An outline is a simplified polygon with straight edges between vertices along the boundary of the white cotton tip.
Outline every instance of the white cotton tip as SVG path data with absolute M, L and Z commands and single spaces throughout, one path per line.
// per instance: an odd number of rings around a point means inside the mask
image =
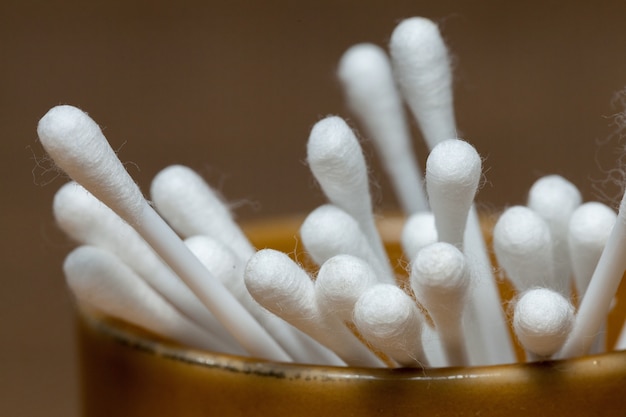
M 427 160 L 426 169 L 426 183 L 429 201 L 435 219 L 439 240 L 462 247 L 468 214 L 476 193 L 481 176 L 482 163 L 479 155 L 473 146 L 464 141 L 456 139 L 449 139 L 438 144 L 431 152 Z
M 395 285 L 379 284 L 364 292 L 357 302 L 354 309 L 354 322 L 361 335 L 375 348 L 389 356 L 401 366 L 410 367 L 418 366 L 423 367 L 428 365 L 423 351 L 421 337 L 423 322 L 421 315 L 414 301 L 402 290 Z
M 523 206 L 514 206 L 505 210 L 499 218 L 493 230 L 493 245 L 497 260 L 517 290 L 521 292 L 534 287 L 546 287 L 566 294 L 568 287 L 555 279 L 553 268 L 553 243 L 549 228 L 545 220 L 531 209 Z
M 588 353 L 599 332 L 606 322 L 606 318 L 626 268 L 626 258 L 624 254 L 626 250 L 626 193 L 622 199 L 616 221 L 604 248 L 586 291 L 580 304 L 572 332 L 559 354 L 560 358 L 567 358 Z
M 80 243 L 97 247 L 112 253 L 132 269 L 164 298 L 190 319 L 205 329 L 233 346 L 231 353 L 242 354 L 246 353 L 198 299 L 157 255 L 152 249 L 130 225 L 125 222 L 110 209 L 77 183 L 69 182 L 58 190 L 53 200 L 53 214 L 58 226 L 71 238 Z
M 190 237 L 196 235 L 206 235 L 221 242 L 231 249 L 244 263 L 254 253 L 254 249 L 245 235 L 233 219 L 230 211 L 226 204 L 206 182 L 203 178 L 190 168 L 179 165 L 173 165 L 162 170 L 156 175 L 151 184 L 150 194 L 157 211 L 165 218 L 172 227 L 185 237 Z
M 387 257 L 384 263 L 379 260 L 371 246 L 369 241 L 354 218 L 344 211 L 333 205 L 323 205 L 312 211 L 305 219 L 300 228 L 300 234 L 304 247 L 311 258 L 320 266 L 334 256 L 344 254 L 360 258 L 367 261 L 372 267 L 381 282 L 392 283 L 396 281 Z
M 427 205 L 421 175 L 412 146 L 408 124 L 405 117 L 402 100 L 397 90 L 390 62 L 384 50 L 376 45 L 364 43 L 353 46 L 346 51 L 340 60 L 338 74 L 346 94 L 348 104 L 366 130 L 373 142 L 381 158 L 385 169 L 390 178 L 402 207 L 407 214 L 426 209 Z
M 335 205 L 351 215 L 358 223 L 380 261 L 385 262 L 386 254 L 374 221 L 365 160 L 359 142 L 351 129 L 341 117 L 331 116 L 316 123 L 309 136 L 307 147 L 307 161 L 312 172 L 330 203 Z
M 244 265 L 232 251 L 219 241 L 211 237 L 202 235 L 197 235 L 185 239 L 185 244 L 191 251 L 213 275 L 219 279 L 224 285 L 236 298 L 240 299 L 249 295 L 243 281 L 243 269 Z
M 541 178 L 534 183 L 529 191 L 527 205 L 545 219 L 550 228 L 554 244 L 554 268 L 555 278 L 569 285 L 571 274 L 571 268 L 568 241 L 568 233 L 570 218 L 575 209 L 582 203 L 582 197 L 577 187 L 563 177 L 556 175 L 549 175 Z
M 457 137 L 454 117 L 452 87 L 452 79 L 449 55 L 447 48 L 435 23 L 425 18 L 415 17 L 402 21 L 394 30 L 390 40 L 389 49 L 396 78 L 402 93 L 419 125 L 426 142 L 431 150 L 441 141 Z
M 403 251 L 408 260 L 412 260 L 422 248 L 438 241 L 438 236 L 435 222 L 435 218 L 432 212 L 419 212 L 410 216 L 403 227 L 401 239 Z
M 62 105 L 51 109 L 40 119 L 37 130 L 41 142 L 46 151 L 52 158 L 58 167 L 64 171 L 73 179 L 82 185 L 98 198 L 131 223 L 137 223 L 140 219 L 145 203 L 142 193 L 127 172 L 106 140 L 99 127 L 86 113 L 75 107 Z
M 283 361 L 292 361 L 284 351 L 250 315 L 225 288 L 199 261 L 186 247 L 177 235 L 144 199 L 139 189 L 116 156 L 97 125 L 83 112 L 71 106 L 59 106 L 50 110 L 39 122 L 38 133 L 43 145 L 58 166 L 131 225 L 186 284 L 205 306 L 249 353 L 258 357 Z
M 422 249 L 416 256 L 411 265 L 410 282 L 417 299 L 428 311 L 442 340 L 449 366 L 464 366 L 468 364 L 468 360 L 463 333 L 462 322 L 468 299 L 468 290 L 470 286 L 471 277 L 464 254 L 453 245 L 443 242 L 438 242 Z
M 614 210 L 600 202 L 589 202 L 581 205 L 572 213 L 569 224 L 568 242 L 572 268 L 579 297 L 583 296 L 587 288 L 616 220 L 617 216 Z
M 540 358 L 549 358 L 559 350 L 570 333 L 574 322 L 574 308 L 568 300 L 557 292 L 544 288 L 536 288 L 527 291 L 520 297 L 515 306 L 513 320 L 513 326 L 517 337 L 526 350 Z
M 344 321 L 351 321 L 355 304 L 363 292 L 379 282 L 375 272 L 367 262 L 359 258 L 348 255 L 338 255 L 327 260 L 321 267 L 316 278 L 315 284 L 316 300 L 319 307 L 324 315 L 336 315 Z
M 68 285 L 78 300 L 85 305 L 109 316 L 123 320 L 165 337 L 193 347 L 226 353 L 231 353 L 231 347 L 219 338 L 211 335 L 187 319 L 168 303 L 118 258 L 106 251 L 90 246 L 81 246 L 68 255 L 63 266 Z
M 349 365 L 368 366 L 381 366 L 382 362 L 359 341 L 337 317 L 324 316 L 317 305 L 313 282 L 307 273 L 284 253 L 270 249 L 265 249 L 259 251 L 251 258 L 246 267 L 244 276 L 246 285 L 253 298 L 265 308 L 299 329 L 330 349 Z

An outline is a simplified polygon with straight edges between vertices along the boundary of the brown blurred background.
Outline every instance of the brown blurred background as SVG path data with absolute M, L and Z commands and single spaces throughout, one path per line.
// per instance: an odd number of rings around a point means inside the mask
M 236 204 L 237 217 L 244 219 L 310 210 L 323 201 L 303 161 L 307 134 L 313 123 L 326 114 L 348 115 L 333 71 L 342 52 L 353 43 L 367 41 L 385 45 L 395 24 L 403 18 L 421 14 L 438 21 L 454 54 L 457 122 L 463 134 L 485 157 L 487 182 L 478 197 L 482 205 L 494 207 L 523 202 L 527 188 L 540 175 L 557 172 L 579 185 L 587 200 L 599 196 L 592 185 L 606 176 L 598 166 L 597 158 L 612 166 L 618 141 L 597 145 L 614 131 L 610 116 L 620 109 L 611 107 L 612 95 L 626 84 L 626 1 L 527 2 L 430 0 L 289 2 L 285 1 L 52 1 L 28 0 L 0 2 L 0 123 L 2 127 L 0 181 L 3 193 L 0 222 L 3 274 L 0 298 L 0 416 L 77 416 L 78 391 L 73 340 L 72 304 L 60 273 L 62 258 L 72 245 L 54 227 L 50 209 L 53 193 L 66 180 L 51 168 L 36 138 L 36 122 L 51 107 L 62 102 L 79 106 L 94 116 L 138 183 L 146 190 L 153 175 L 168 164 L 183 163 L 198 170 Z M 365 151 L 372 164 L 377 208 L 394 208 L 396 203 L 369 147 Z

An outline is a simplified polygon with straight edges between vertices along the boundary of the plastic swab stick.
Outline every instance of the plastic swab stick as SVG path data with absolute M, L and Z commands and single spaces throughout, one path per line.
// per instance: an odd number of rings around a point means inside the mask
M 574 307 L 567 299 L 557 292 L 544 288 L 534 288 L 525 292 L 516 302 L 513 317 L 513 326 L 517 337 L 529 354 L 529 360 L 548 359 L 561 348 L 572 328 L 574 321 Z
M 457 137 L 453 105 L 452 80 L 448 51 L 436 24 L 426 18 L 416 17 L 402 21 L 394 30 L 389 45 L 395 75 L 402 93 L 419 125 L 428 147 L 432 149 L 441 141 Z M 515 360 L 512 342 L 509 335 L 497 290 L 478 217 L 473 207 L 470 211 L 467 228 L 465 253 L 472 261 L 475 288 L 472 303 L 472 314 L 476 326 L 469 336 L 476 348 L 471 349 L 471 356 L 477 356 L 479 363 L 490 364 L 507 363 Z
M 274 315 L 267 313 L 250 295 L 245 285 L 243 276 L 245 267 L 231 250 L 220 242 L 207 236 L 198 235 L 186 239 L 185 243 L 207 269 L 220 279 L 226 287 L 275 339 L 297 363 L 311 363 L 323 365 L 335 365 L 340 366 L 345 364 L 337 356 L 321 345 Z
M 481 158 L 473 146 L 464 141 L 456 139 L 448 139 L 435 146 L 428 157 L 426 167 L 426 185 L 430 204 L 435 220 L 439 241 L 447 242 L 460 248 L 463 247 L 464 237 L 469 210 L 472 205 L 478 186 L 482 171 Z
M 364 43 L 353 46 L 346 51 L 340 60 L 338 74 L 344 88 L 349 106 L 366 130 L 381 158 L 385 169 L 390 178 L 396 194 L 405 213 L 409 214 L 426 209 L 428 207 L 423 187 L 422 177 L 413 150 L 407 121 L 404 112 L 402 100 L 397 90 L 389 60 L 385 52 L 379 46 Z
M 315 283 L 316 300 L 319 307 L 325 315 L 336 315 L 345 322 L 351 322 L 353 317 L 354 305 L 362 294 L 371 287 L 379 283 L 374 271 L 366 261 L 350 255 L 338 255 L 326 261 L 321 267 L 317 275 Z
M 257 302 L 270 311 L 301 330 L 333 351 L 349 365 L 378 367 L 383 366 L 382 361 L 363 345 L 350 331 L 337 316 L 325 316 L 316 303 L 314 284 L 306 272 L 294 262 L 284 253 L 270 249 L 263 249 L 256 253 L 249 261 L 245 273 L 245 282 L 250 293 Z
M 570 256 L 573 273 L 579 298 L 583 296 L 586 290 L 616 220 L 617 216 L 614 210 L 600 202 L 588 202 L 576 208 L 570 217 L 568 239 Z
M 403 95 L 411 111 L 418 122 L 424 139 L 431 150 L 441 141 L 457 137 L 453 107 L 452 80 L 448 51 L 436 24 L 428 19 L 420 17 L 414 17 L 403 21 L 394 29 L 390 41 L 389 48 L 395 75 Z
M 364 292 L 357 302 L 354 309 L 354 321 L 357 328 L 364 338 L 376 348 L 390 357 L 400 365 L 406 367 L 425 367 L 428 363 L 423 351 L 421 337 L 423 322 L 422 317 L 415 303 L 406 293 L 396 286 L 387 284 L 378 284 Z
M 436 228 L 434 215 L 430 212 L 418 212 L 410 216 L 403 227 L 401 239 L 403 251 L 408 260 L 412 260 L 422 248 L 438 241 L 438 237 Z
M 441 338 L 449 366 L 467 366 L 469 362 L 464 339 L 463 320 L 463 313 L 466 308 L 471 277 L 463 253 L 453 245 L 443 242 L 438 242 L 422 249 L 412 263 L 410 279 L 412 287 L 417 299 L 426 309 L 429 313 Z
M 356 137 L 344 120 L 339 117 L 331 116 L 320 121 L 315 124 L 310 134 L 307 145 L 307 161 L 312 172 L 329 201 L 349 214 L 356 220 L 367 238 L 380 262 L 388 262 L 385 250 L 375 225 L 369 188 L 367 170 L 362 150 Z
M 300 229 L 300 234 L 305 248 L 313 260 L 320 266 L 334 256 L 342 254 L 352 255 L 367 261 L 373 268 L 380 282 L 389 283 L 395 283 L 394 275 L 387 258 L 382 262 L 378 259 L 371 246 L 369 241 L 363 233 L 355 219 L 344 211 L 332 205 L 323 205 L 312 211 L 305 219 Z
M 255 250 L 243 232 L 233 219 L 230 211 L 223 201 L 201 176 L 188 167 L 177 165 L 172 165 L 159 172 L 152 181 L 150 194 L 157 210 L 168 222 L 172 227 L 185 237 L 197 235 L 207 235 L 222 242 L 246 263 Z
M 569 291 L 572 274 L 570 260 L 568 240 L 569 222 L 572 214 L 582 201 L 581 193 L 573 184 L 562 177 L 557 175 L 551 175 L 540 178 L 533 184 L 529 192 L 527 205 L 545 219 L 551 231 L 554 247 L 554 272 L 556 279 L 564 283 L 564 287 Z
M 216 278 L 212 276 L 189 250 L 175 233 L 144 199 L 141 192 L 113 151 L 96 123 L 84 112 L 74 107 L 64 105 L 52 108 L 39 122 L 37 131 L 42 145 L 58 166 L 135 228 L 142 236 L 187 285 L 202 302 L 229 331 L 238 342 L 253 356 L 281 361 L 292 360 Z
M 215 317 L 206 308 L 191 291 L 154 252 L 150 246 L 140 237 L 138 233 L 108 207 L 77 183 L 69 182 L 61 187 L 55 195 L 53 202 L 53 213 L 58 226 L 70 237 L 79 243 L 95 246 L 110 252 L 130 267 L 164 298 L 184 315 L 214 335 L 232 346 L 232 353 L 245 354 L 245 352 Z
M 523 206 L 513 206 L 503 212 L 496 223 L 493 232 L 493 246 L 498 262 L 518 291 L 522 292 L 534 287 L 546 287 L 557 291 L 567 296 L 569 287 L 555 279 L 553 268 L 553 248 L 552 237 L 548 226 L 544 219 L 532 210 Z
M 193 347 L 226 353 L 232 352 L 229 345 L 223 343 L 220 339 L 210 335 L 183 316 L 169 304 L 127 266 L 116 257 L 108 252 L 91 246 L 81 246 L 73 251 L 67 256 L 63 267 L 68 285 L 80 302 L 103 313 L 141 327 L 154 333 Z
M 613 300 L 626 268 L 626 228 L 626 199 L 623 196 L 615 223 L 584 296 L 579 307 L 571 334 L 558 356 L 565 358 L 587 354 L 596 336 L 605 322 Z

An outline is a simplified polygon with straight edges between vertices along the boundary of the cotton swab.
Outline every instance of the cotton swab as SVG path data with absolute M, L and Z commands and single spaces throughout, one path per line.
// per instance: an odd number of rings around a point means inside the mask
M 568 242 L 572 269 L 579 298 L 584 295 L 602 252 L 617 218 L 615 211 L 609 207 L 599 202 L 589 202 L 581 205 L 572 213 L 569 224 Z
M 544 288 L 533 288 L 522 294 L 515 304 L 513 319 L 513 325 L 516 336 L 527 351 L 530 360 L 548 359 L 560 349 L 571 331 L 574 321 L 574 307 L 567 299 L 557 292 Z
M 439 240 L 462 248 L 469 209 L 473 203 L 482 172 L 481 158 L 473 146 L 464 141 L 456 139 L 447 139 L 434 147 L 428 157 L 426 167 L 426 184 L 429 200 L 434 217 Z
M 151 184 L 150 194 L 157 211 L 164 217 L 173 228 L 186 237 L 197 235 L 203 235 L 210 236 L 222 242 L 234 252 L 245 263 L 254 252 L 254 249 L 243 232 L 235 222 L 228 207 L 210 186 L 205 182 L 203 178 L 191 169 L 181 165 L 172 165 L 160 171 L 154 178 Z
M 272 249 L 263 249 L 256 253 L 248 262 L 245 272 L 245 282 L 248 289 L 253 298 L 268 310 L 304 332 L 332 350 L 349 365 L 378 367 L 383 366 L 382 361 L 378 358 L 361 343 L 337 317 L 323 315 L 316 302 L 314 284 L 307 273 L 290 259 L 286 254 Z
M 307 161 L 312 172 L 329 201 L 349 214 L 356 220 L 368 240 L 380 262 L 385 263 L 387 259 L 385 250 L 377 230 L 374 220 L 366 166 L 362 150 L 354 133 L 341 117 L 331 116 L 317 122 L 311 131 L 307 145 Z
M 413 259 L 422 248 L 438 241 L 438 237 L 436 228 L 434 215 L 430 212 L 418 212 L 409 217 L 402 229 L 401 242 L 404 254 L 409 260 Z
M 110 252 L 123 261 L 163 297 L 183 314 L 200 326 L 230 345 L 232 353 L 246 353 L 226 330 L 198 299 L 156 254 L 137 232 L 106 206 L 76 182 L 69 182 L 62 186 L 55 195 L 53 202 L 53 214 L 58 226 L 70 237 L 79 243 L 95 246 Z
M 537 180 L 529 190 L 527 205 L 545 219 L 551 231 L 554 247 L 554 271 L 556 279 L 566 283 L 568 290 L 570 287 L 571 271 L 568 241 L 568 231 L 570 218 L 575 209 L 581 204 L 582 198 L 578 189 L 570 182 L 558 175 L 548 175 Z
M 220 279 L 226 287 L 259 322 L 293 359 L 299 363 L 308 363 L 324 365 L 335 365 L 339 366 L 345 363 L 327 349 L 275 316 L 267 313 L 250 295 L 245 286 L 243 275 L 245 267 L 231 250 L 220 242 L 207 236 L 198 235 L 186 239 L 185 243 L 207 269 Z
M 423 322 L 422 317 L 414 301 L 402 290 L 396 286 L 387 284 L 378 284 L 364 292 L 356 303 L 354 310 L 354 321 L 357 328 L 364 338 L 376 348 L 390 357 L 401 366 L 410 367 L 426 367 L 428 363 L 423 351 L 421 337 Z
M 565 358 L 587 354 L 597 334 L 605 322 L 613 300 L 626 268 L 626 225 L 626 194 L 622 199 L 615 223 L 584 296 L 581 301 L 570 337 L 566 341 L 558 357 Z
M 564 286 L 562 282 L 556 281 L 553 269 L 553 245 L 550 230 L 544 219 L 532 210 L 524 206 L 514 206 L 505 210 L 500 216 L 493 230 L 493 245 L 497 260 L 518 291 L 522 292 L 534 287 L 547 287 L 558 291 L 564 295 L 568 295 L 568 286 Z
M 466 366 L 469 362 L 465 344 L 463 326 L 463 313 L 467 304 L 471 277 L 463 253 L 453 245 L 443 242 L 438 242 L 422 249 L 411 264 L 410 282 L 417 299 L 426 309 L 430 315 L 441 338 L 449 366 Z
M 196 348 L 201 348 L 224 353 L 231 353 L 233 348 L 219 338 L 210 335 L 182 315 L 159 295 L 127 266 L 111 253 L 91 246 L 82 246 L 75 249 L 67 256 L 63 266 L 68 285 L 78 300 L 85 305 L 109 316 L 123 320 L 165 337 Z
M 353 46 L 346 51 L 340 60 L 338 74 L 344 88 L 349 106 L 369 134 L 381 158 L 385 169 L 390 178 L 396 194 L 405 213 L 409 214 L 427 209 L 428 205 L 424 192 L 420 170 L 412 146 L 408 125 L 405 116 L 401 98 L 397 90 L 389 60 L 385 52 L 379 46 L 364 43 Z
M 176 234 L 150 206 L 109 145 L 97 124 L 85 113 L 75 107 L 63 105 L 55 107 L 48 111 L 39 122 L 37 131 L 42 145 L 58 166 L 135 228 L 235 338 L 251 355 L 281 361 L 292 360 L 283 350 L 235 299 L 217 279 L 210 274 L 186 247 Z
M 452 80 L 448 51 L 436 24 L 428 19 L 420 17 L 414 17 L 403 21 L 395 28 L 390 39 L 389 48 L 396 79 L 411 111 L 418 122 L 424 138 L 430 149 L 434 148 L 439 142 L 457 137 L 453 107 Z
M 316 301 L 321 311 L 326 315 L 335 315 L 345 322 L 352 322 L 354 306 L 362 294 L 371 287 L 380 283 L 374 271 L 367 262 L 354 256 L 342 254 L 328 259 L 320 268 L 315 281 L 315 287 Z
M 355 219 L 345 212 L 334 205 L 323 205 L 312 211 L 305 219 L 300 228 L 300 235 L 304 246 L 308 254 L 320 266 L 334 256 L 342 254 L 351 255 L 366 260 L 374 270 L 380 282 L 395 283 L 394 275 L 387 257 L 382 263 L 377 257 L 368 240 L 363 233 Z

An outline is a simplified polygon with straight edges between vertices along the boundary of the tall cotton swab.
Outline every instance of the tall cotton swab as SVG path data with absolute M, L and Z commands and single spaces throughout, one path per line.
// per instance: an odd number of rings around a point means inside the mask
M 203 178 L 191 169 L 180 165 L 172 165 L 160 171 L 154 178 L 151 184 L 150 194 L 157 211 L 164 217 L 173 228 L 186 237 L 197 235 L 207 235 L 222 242 L 234 252 L 245 263 L 254 252 L 254 248 L 234 220 L 228 207 L 210 186 L 205 182 Z
M 412 145 L 407 121 L 405 116 L 401 98 L 397 90 L 389 60 L 382 48 L 372 44 L 358 44 L 348 49 L 340 60 L 338 74 L 344 88 L 349 106 L 366 130 L 381 158 L 385 169 L 390 178 L 396 194 L 405 213 L 409 214 L 427 209 L 428 205 L 423 188 L 423 183 Z
M 562 282 L 567 289 L 571 288 L 571 270 L 568 240 L 568 233 L 570 217 L 574 211 L 582 202 L 582 198 L 578 189 L 569 181 L 559 175 L 550 175 L 541 178 L 533 184 L 529 192 L 527 205 L 545 219 L 551 231 L 554 248 L 554 256 L 553 260 L 555 277 Z
M 56 193 L 53 202 L 53 214 L 58 226 L 70 237 L 79 243 L 95 246 L 110 252 L 123 261 L 163 297 L 183 314 L 209 332 L 232 346 L 232 352 L 245 355 L 245 352 L 220 323 L 206 308 L 193 293 L 162 261 L 151 248 L 132 227 L 80 185 L 74 182 L 69 182 L 61 187 Z
M 78 300 L 85 305 L 109 316 L 120 319 L 181 343 L 197 348 L 202 348 L 224 353 L 232 353 L 232 347 L 220 339 L 209 334 L 183 316 L 119 259 L 107 251 L 91 246 L 80 246 L 66 257 L 63 267 L 68 285 Z
M 463 253 L 453 245 L 443 242 L 439 242 L 423 248 L 412 262 L 410 282 L 417 299 L 426 309 L 429 313 L 441 338 L 449 366 L 467 366 L 469 362 L 463 328 L 463 313 L 467 305 L 471 277 Z
M 568 286 L 555 279 L 553 267 L 553 242 L 549 227 L 543 218 L 532 210 L 524 206 L 513 206 L 505 210 L 500 216 L 493 230 L 493 245 L 497 260 L 518 291 L 522 292 L 534 287 L 546 287 L 558 291 L 564 295 L 568 295 Z
M 282 349 L 237 301 L 219 281 L 208 272 L 174 232 L 146 201 L 141 192 L 113 151 L 96 123 L 84 112 L 74 107 L 64 105 L 52 108 L 40 119 L 37 130 L 41 143 L 58 166 L 135 228 L 163 259 L 172 268 L 194 293 L 250 354 L 258 357 L 281 361 L 292 361 Z
M 331 116 L 316 123 L 310 134 L 307 146 L 307 161 L 312 172 L 330 202 L 354 217 L 370 242 L 379 261 L 384 263 L 388 259 L 374 221 L 366 164 L 359 142 L 351 129 L 341 117 Z
M 568 243 L 573 273 L 579 298 L 584 295 L 616 220 L 617 216 L 614 210 L 600 202 L 589 202 L 581 205 L 572 213 L 569 224 Z
M 452 80 L 449 56 L 447 48 L 435 23 L 425 18 L 415 17 L 403 21 L 394 29 L 390 41 L 389 47 L 396 79 L 411 111 L 418 122 L 424 138 L 430 149 L 434 148 L 441 141 L 457 137 L 453 107 Z
M 468 214 L 476 193 L 482 172 L 481 158 L 473 146 L 464 141 L 456 139 L 448 139 L 435 146 L 429 155 L 426 166 L 426 184 L 429 200 L 435 220 L 438 237 L 440 241 L 447 242 L 461 248 L 463 247 L 465 233 Z
M 552 290 L 544 288 L 533 288 L 522 294 L 515 304 L 513 319 L 513 325 L 516 336 L 527 351 L 529 360 L 535 360 L 548 359 L 560 349 L 571 331 L 574 321 L 574 308 L 567 298 Z
M 367 238 L 363 233 L 355 219 L 344 211 L 333 205 L 327 204 L 319 207 L 311 212 L 305 219 L 300 228 L 300 235 L 307 253 L 320 266 L 334 256 L 342 254 L 351 255 L 366 260 L 374 270 L 380 282 L 395 283 L 394 275 L 387 257 L 382 263 L 377 257 Z
M 565 358 L 587 354 L 597 334 L 603 325 L 626 268 L 626 225 L 626 194 L 622 199 L 615 223 L 584 296 L 579 307 L 571 334 L 559 354 L 560 357 Z
M 256 253 L 249 261 L 245 271 L 245 280 L 247 288 L 254 299 L 265 308 L 301 330 L 332 350 L 349 365 L 378 367 L 383 366 L 382 362 L 356 338 L 338 317 L 324 315 L 317 305 L 314 284 L 307 273 L 294 262 L 284 253 L 270 249 L 263 249 Z
M 452 78 L 448 51 L 436 24 L 426 18 L 417 17 L 403 20 L 394 30 L 389 46 L 395 75 L 402 93 L 418 123 L 428 147 L 432 149 L 441 141 L 457 137 L 457 133 L 453 107 Z M 486 364 L 509 363 L 515 360 L 512 343 L 505 320 L 480 224 L 476 210 L 471 207 L 467 227 L 465 252 L 472 261 L 475 275 L 472 308 L 472 313 L 476 319 L 477 332 L 470 335 L 482 348 L 472 349 L 472 353 L 478 353 L 480 362 Z
M 400 365 L 408 367 L 426 367 L 428 363 L 423 351 L 421 337 L 423 322 L 422 317 L 414 301 L 402 290 L 395 285 L 379 284 L 365 291 L 356 303 L 354 310 L 354 321 L 357 328 L 364 338 L 376 348 L 390 357 Z
M 267 313 L 250 295 L 245 285 L 243 275 L 245 267 L 231 250 L 219 241 L 208 236 L 198 235 L 186 239 L 185 243 L 207 269 L 220 279 L 226 287 L 275 339 L 296 362 L 338 366 L 345 364 L 337 356 L 321 345 L 274 315 Z

